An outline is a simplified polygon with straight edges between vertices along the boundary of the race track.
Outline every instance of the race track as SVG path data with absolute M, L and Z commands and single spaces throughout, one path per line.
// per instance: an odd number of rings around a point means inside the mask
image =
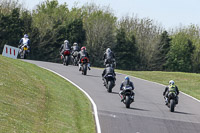
M 129 78 L 133 81 L 135 88 L 135 102 L 131 104 L 131 108 L 127 109 L 123 103 L 121 103 L 120 98 L 118 94 L 120 85 L 125 76 L 126 75 L 121 74 L 117 74 L 116 86 L 114 88 L 112 93 L 108 93 L 103 85 L 103 82 L 101 78 L 101 74 L 103 70 L 97 69 L 92 68 L 92 71 L 88 71 L 88 75 L 84 76 L 78 71 L 78 67 L 72 66 L 64 66 L 60 64 L 45 62 L 25 60 L 26 61 L 52 70 L 66 77 L 75 83 L 87 92 L 92 98 L 96 104 L 98 109 L 98 114 L 100 121 L 101 129 L 102 133 L 200 133 L 200 102 L 197 101 L 181 93 L 179 96 L 179 103 L 176 107 L 174 113 L 170 112 L 168 108 L 164 104 L 164 100 L 162 94 L 164 87 L 161 85 L 151 82 L 139 79 L 133 77 Z

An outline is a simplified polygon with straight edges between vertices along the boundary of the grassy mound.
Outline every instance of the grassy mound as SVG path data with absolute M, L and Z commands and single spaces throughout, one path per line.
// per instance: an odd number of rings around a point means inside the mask
M 169 80 L 174 80 L 179 89 L 180 90 L 200 100 L 200 74 L 192 73 L 174 72 L 170 72 L 152 71 L 128 71 L 116 70 L 116 72 L 124 73 L 125 74 L 140 78 L 159 83 L 166 85 L 168 85 Z M 163 89 L 164 91 L 164 88 Z
M 19 60 L 15 60 L 8 58 L 4 57 L 0 55 L 0 131 L 4 133 L 11 132 L 43 132 L 52 133 L 50 132 L 58 133 L 62 132 L 73 133 L 90 133 L 95 132 L 95 124 L 94 119 L 92 113 L 92 109 L 91 104 L 84 94 L 79 90 L 65 80 L 50 72 L 46 70 L 40 68 L 35 65 L 24 62 Z

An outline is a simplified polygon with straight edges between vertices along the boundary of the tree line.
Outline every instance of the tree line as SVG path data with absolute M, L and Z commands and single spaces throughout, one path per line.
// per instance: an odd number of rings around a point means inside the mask
M 31 11 L 26 9 L 16 0 L 2 0 L 0 3 L 0 53 L 2 52 L 4 44 L 12 45 L 17 47 L 20 39 L 24 34 L 28 34 L 31 41 L 31 48 L 30 59 L 55 62 L 60 62 L 59 49 L 64 40 L 68 39 L 71 45 L 76 41 L 80 46 L 86 46 L 87 50 L 90 55 L 92 65 L 94 66 L 103 67 L 103 54 L 108 47 L 112 49 L 116 56 L 117 68 L 127 70 L 146 70 L 165 71 L 200 72 L 200 27 L 197 25 L 191 25 L 184 27 L 175 28 L 168 31 L 152 19 L 148 18 L 140 18 L 135 15 L 131 16 L 126 16 L 118 19 L 109 7 L 103 7 L 93 4 L 86 4 L 81 7 L 74 6 L 73 8 L 69 9 L 67 3 L 59 4 L 57 0 L 47 0 L 37 5 L 36 8 Z

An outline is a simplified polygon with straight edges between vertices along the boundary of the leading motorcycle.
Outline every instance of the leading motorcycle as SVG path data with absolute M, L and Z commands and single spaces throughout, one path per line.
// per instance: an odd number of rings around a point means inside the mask
M 19 51 L 19 54 L 21 59 L 25 59 L 27 57 L 28 53 L 28 46 L 27 45 L 23 45 L 23 47 L 22 45 Z

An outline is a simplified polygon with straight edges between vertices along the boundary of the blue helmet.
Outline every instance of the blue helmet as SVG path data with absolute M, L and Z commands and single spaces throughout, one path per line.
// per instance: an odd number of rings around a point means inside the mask
M 26 34 L 25 33 L 24 38 L 28 38 L 28 35 Z
M 125 80 L 129 81 L 130 80 L 128 76 L 127 77 L 126 75 Z

